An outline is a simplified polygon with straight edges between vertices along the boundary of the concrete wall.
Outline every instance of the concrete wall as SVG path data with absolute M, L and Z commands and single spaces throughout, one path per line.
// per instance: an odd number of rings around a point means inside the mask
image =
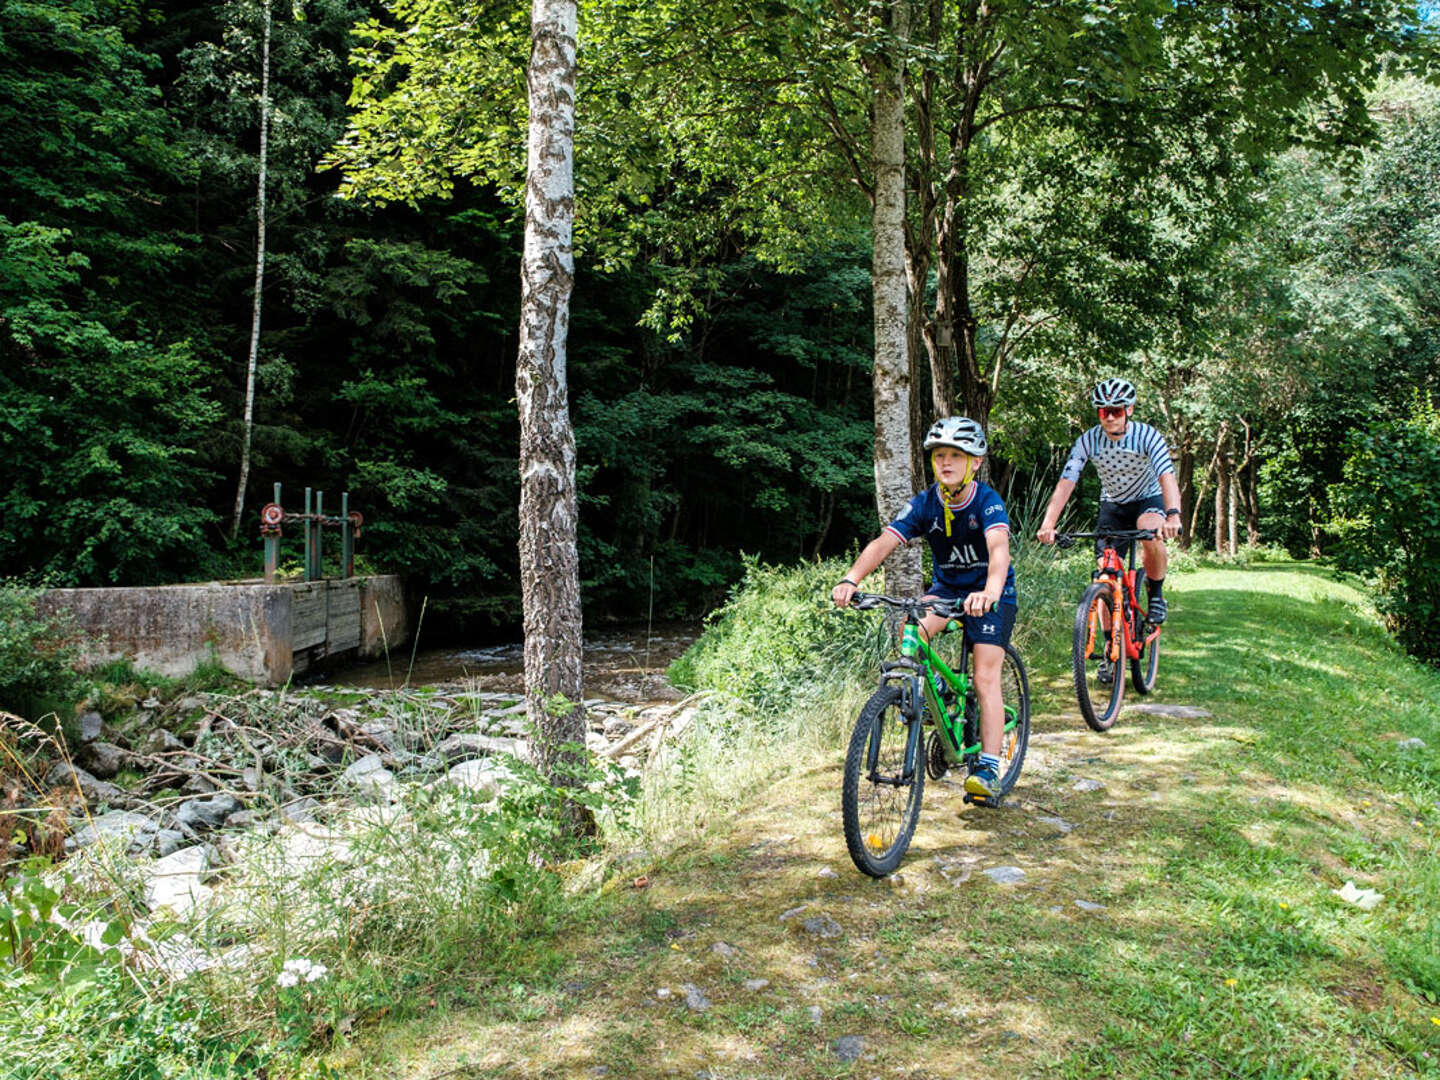
M 400 581 L 390 574 L 363 578 L 267 585 L 262 582 L 209 583 L 151 587 L 48 590 L 39 600 L 42 612 L 66 615 L 81 639 L 82 659 L 92 663 L 126 656 L 137 666 L 172 676 L 185 676 L 212 656 L 231 673 L 257 683 L 277 685 L 323 660 L 380 655 L 380 622 L 392 649 L 409 634 Z

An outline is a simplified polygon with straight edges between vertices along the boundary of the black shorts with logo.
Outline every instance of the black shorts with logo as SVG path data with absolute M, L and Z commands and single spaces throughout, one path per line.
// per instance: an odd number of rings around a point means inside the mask
M 1165 507 L 1160 494 L 1126 502 L 1101 501 L 1095 531 L 1101 533 L 1107 530 L 1136 530 L 1139 517 L 1148 512 L 1153 512 L 1165 516 Z M 1131 540 L 1117 540 L 1114 546 L 1122 560 L 1126 557 L 1132 544 Z M 1106 544 L 1098 538 L 1095 543 L 1097 556 L 1102 555 Z

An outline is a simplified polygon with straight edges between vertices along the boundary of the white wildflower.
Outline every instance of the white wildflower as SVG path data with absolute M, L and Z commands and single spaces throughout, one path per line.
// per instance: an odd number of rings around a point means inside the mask
M 282 987 L 294 987 L 302 981 L 312 983 L 324 978 L 328 973 L 328 968 L 324 965 L 304 957 L 285 961 L 281 972 L 277 977 L 277 984 Z

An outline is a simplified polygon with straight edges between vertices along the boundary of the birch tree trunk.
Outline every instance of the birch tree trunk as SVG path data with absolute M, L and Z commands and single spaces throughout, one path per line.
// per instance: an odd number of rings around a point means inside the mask
M 268 157 L 268 130 L 270 114 L 268 87 L 270 68 L 270 44 L 272 20 L 271 0 L 265 0 L 263 10 L 259 153 L 256 213 L 257 229 L 257 247 L 251 329 L 248 356 L 240 467 L 230 535 L 232 540 L 237 536 L 242 518 L 250 465 L 253 428 L 255 388 L 262 309 L 262 296 L 266 248 L 266 196 Z
M 532 50 L 528 69 L 529 123 L 525 228 L 516 391 L 520 423 L 520 559 L 527 714 L 536 734 L 540 770 L 557 786 L 573 786 L 577 779 L 578 752 L 564 749 L 566 743 L 583 749 L 585 731 L 581 674 L 582 619 L 579 592 L 574 434 L 569 417 L 566 360 L 569 302 L 573 284 L 573 148 L 577 6 L 575 0 L 532 0 Z M 576 833 L 593 829 L 579 806 L 571 803 L 567 815 Z
M 871 134 L 875 181 L 872 226 L 872 276 L 875 350 L 873 377 L 875 428 L 874 460 L 877 508 L 882 524 L 896 518 L 913 492 L 911 470 L 910 367 L 908 349 L 909 316 L 905 238 L 905 160 L 903 62 L 898 47 L 891 47 L 885 63 L 875 74 Z M 906 546 L 894 553 L 884 566 L 884 590 L 890 594 L 919 595 L 921 586 L 920 551 Z M 908 30 L 907 0 L 890 0 L 888 12 L 895 40 L 903 40 Z

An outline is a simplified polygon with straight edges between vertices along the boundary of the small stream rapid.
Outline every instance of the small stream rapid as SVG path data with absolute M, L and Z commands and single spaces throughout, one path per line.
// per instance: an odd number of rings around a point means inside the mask
M 682 696 L 665 678 L 666 667 L 695 641 L 703 628 L 699 622 L 674 622 L 609 629 L 586 634 L 583 644 L 584 696 L 637 703 L 676 700 Z M 523 645 L 518 642 L 472 647 L 419 648 L 413 655 L 408 647 L 396 650 L 388 659 L 327 672 L 323 679 L 329 685 L 384 689 L 464 682 L 474 683 L 477 689 L 523 693 Z

